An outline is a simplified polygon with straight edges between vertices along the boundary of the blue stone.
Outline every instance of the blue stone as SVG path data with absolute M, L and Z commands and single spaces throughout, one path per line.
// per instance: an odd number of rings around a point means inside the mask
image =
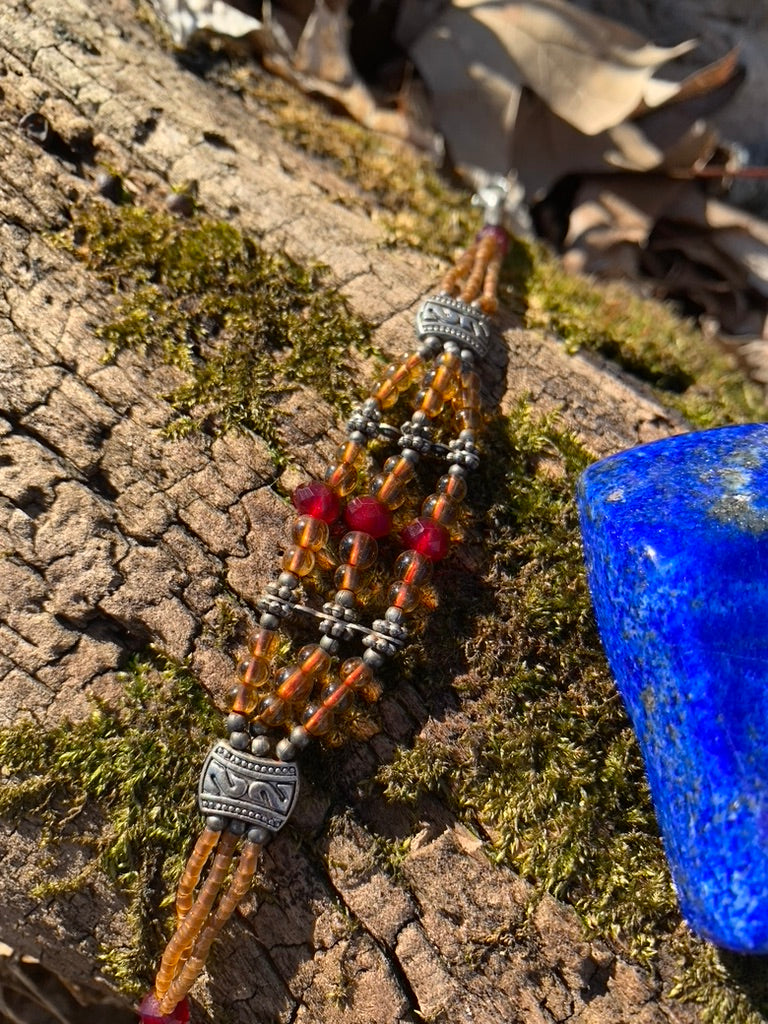
M 768 425 L 746 425 L 688 434 L 644 446 L 598 462 L 582 475 L 578 497 L 589 582 L 603 644 L 641 746 L 658 821 L 683 914 L 694 931 L 717 945 L 742 953 L 768 953 Z

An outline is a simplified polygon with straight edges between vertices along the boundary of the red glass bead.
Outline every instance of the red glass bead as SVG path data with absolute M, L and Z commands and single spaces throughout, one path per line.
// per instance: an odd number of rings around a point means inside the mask
M 406 547 L 417 552 L 431 561 L 436 561 L 445 557 L 448 553 L 450 546 L 450 535 L 444 527 L 428 518 L 418 518 L 405 527 L 401 534 L 401 540 Z
M 504 256 L 507 253 L 509 245 L 509 236 L 507 231 L 501 225 L 486 225 L 477 233 L 477 239 L 479 240 L 487 236 L 492 236 L 495 240 L 498 251 Z
M 169 1014 L 163 1014 L 160 1009 L 160 1005 L 154 992 L 149 992 L 142 1000 L 139 1007 L 140 1024 L 187 1024 L 190 1020 L 190 1011 L 188 999 L 184 998 Z
M 341 509 L 340 499 L 328 485 L 319 481 L 311 481 L 296 488 L 292 495 L 292 502 L 299 512 L 330 523 L 334 522 L 339 516 Z
M 366 533 L 375 538 L 380 538 L 389 533 L 392 523 L 392 512 L 383 503 L 370 496 L 361 496 L 351 499 L 345 510 L 345 520 L 352 529 Z

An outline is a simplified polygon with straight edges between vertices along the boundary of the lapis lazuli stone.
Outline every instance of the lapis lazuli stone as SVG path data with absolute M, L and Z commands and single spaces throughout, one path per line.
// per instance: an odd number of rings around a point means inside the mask
M 717 945 L 742 953 L 768 953 L 768 425 L 745 425 L 695 433 L 657 442 L 611 457 L 588 468 L 580 482 L 578 499 L 590 587 L 603 644 L 642 749 L 657 816 L 683 913 L 693 930 Z

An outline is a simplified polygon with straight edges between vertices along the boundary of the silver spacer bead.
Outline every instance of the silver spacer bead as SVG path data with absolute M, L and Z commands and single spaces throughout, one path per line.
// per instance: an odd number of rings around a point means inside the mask
M 381 668 L 385 661 L 385 658 L 375 650 L 368 648 L 363 652 L 362 659 L 365 664 L 370 668 L 374 670 Z
M 279 741 L 276 747 L 276 754 L 279 759 L 284 762 L 289 762 L 295 759 L 297 748 L 289 739 L 284 738 Z
M 265 612 L 260 616 L 259 624 L 262 628 L 274 631 L 278 629 L 280 624 L 280 621 L 278 617 L 267 612 Z
M 271 835 L 270 830 L 257 826 L 249 829 L 247 833 L 247 838 L 249 842 L 259 845 L 262 845 L 268 841 Z
M 229 743 L 231 747 L 237 750 L 247 750 L 251 741 L 250 733 L 243 731 L 237 731 L 230 734 L 229 739 Z
M 230 713 L 227 717 L 225 725 L 228 734 L 240 732 L 246 732 L 248 728 L 248 721 L 246 717 L 237 713 Z
M 210 815 L 205 818 L 206 827 L 210 830 L 215 832 L 219 832 L 223 831 L 226 825 L 226 821 L 222 816 Z
M 257 756 L 264 756 L 269 752 L 271 744 L 266 735 L 261 735 L 253 738 L 251 742 L 251 752 Z
M 290 736 L 291 743 L 297 748 L 302 749 L 308 745 L 311 738 L 310 735 L 303 726 L 295 726 L 292 730 Z

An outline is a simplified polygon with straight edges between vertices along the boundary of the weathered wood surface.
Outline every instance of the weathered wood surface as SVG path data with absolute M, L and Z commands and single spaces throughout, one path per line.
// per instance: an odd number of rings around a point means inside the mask
M 69 143 L 92 139 L 97 159 L 126 173 L 140 193 L 166 195 L 169 186 L 195 177 L 205 211 L 263 236 L 266 245 L 328 266 L 350 302 L 377 325 L 376 342 L 394 353 L 410 346 L 412 309 L 440 272 L 433 260 L 378 247 L 380 232 L 354 188 L 282 141 L 254 107 L 181 69 L 154 41 L 128 0 L 7 0 L 0 9 L 0 534 L 0 724 L 30 715 L 44 726 L 87 713 L 89 697 L 116 693 L 115 669 L 127 653 L 153 642 L 175 659 L 187 658 L 217 698 L 230 686 L 231 659 L 206 643 L 205 631 L 222 580 L 246 602 L 270 576 L 288 512 L 270 487 L 275 471 L 265 445 L 252 438 L 168 441 L 159 434 L 171 412 L 159 397 L 175 374 L 128 353 L 107 366 L 93 328 L 107 318 L 115 300 L 79 263 L 49 241 L 74 198 L 93 186 L 68 163 L 42 150 L 15 129 L 20 117 L 37 109 Z M 532 888 L 509 871 L 493 867 L 438 803 L 432 805 L 421 841 L 412 844 L 397 882 L 375 865 L 371 833 L 400 813 L 358 793 L 356 787 L 399 742 L 410 742 L 429 716 L 420 694 L 407 689 L 384 702 L 386 733 L 348 758 L 348 807 L 331 807 L 321 791 L 310 792 L 297 826 L 318 837 L 323 859 L 313 859 L 287 837 L 276 841 L 267 860 L 275 895 L 259 906 L 254 896 L 213 956 L 209 988 L 200 988 L 198 1013 L 220 1021 L 374 1024 L 423 1020 L 656 1024 L 697 1020 L 694 1011 L 664 998 L 661 983 L 599 943 L 587 941 L 573 912 L 547 897 L 523 926 Z M 40 873 L 39 830 L 34 821 L 0 822 L 0 939 L 78 988 L 61 1020 L 130 1020 L 126 1000 L 97 986 L 96 950 L 100 941 L 120 944 L 124 909 L 106 886 L 65 900 L 36 902 L 26 894 Z M 661 435 L 673 425 L 664 411 L 585 358 L 567 358 L 556 343 L 507 322 L 507 403 L 528 392 L 542 409 L 556 408 L 599 454 Z M 339 428 L 326 404 L 306 394 L 286 414 L 282 429 L 306 472 L 316 472 L 337 441 Z M 22 975 L 39 987 L 45 972 L 7 957 L 3 992 L 12 1003 Z M 347 1005 L 333 998 L 341 974 L 354 979 Z M 74 846 L 59 852 L 71 871 L 86 854 Z M 204 141 L 209 130 L 227 138 L 227 149 Z

